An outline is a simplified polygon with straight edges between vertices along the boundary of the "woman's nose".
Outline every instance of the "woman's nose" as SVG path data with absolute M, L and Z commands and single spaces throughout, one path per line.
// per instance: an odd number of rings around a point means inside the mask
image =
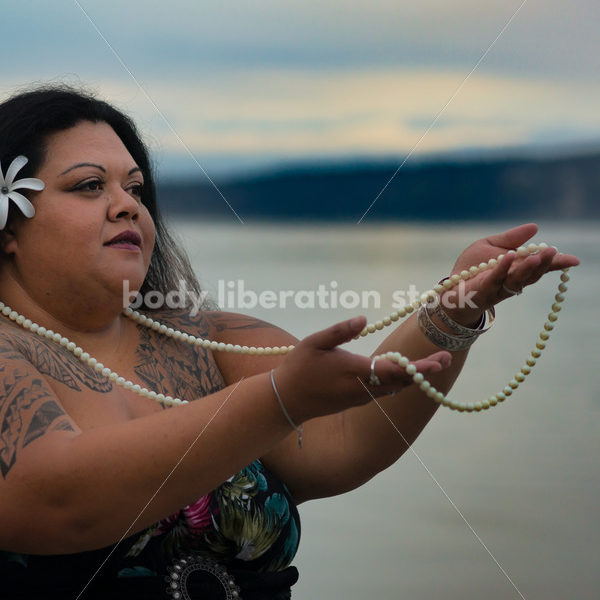
M 108 215 L 111 220 L 116 220 L 128 218 L 134 221 L 137 220 L 139 211 L 139 200 L 135 198 L 127 191 L 121 188 L 111 193 L 110 201 L 108 209 Z

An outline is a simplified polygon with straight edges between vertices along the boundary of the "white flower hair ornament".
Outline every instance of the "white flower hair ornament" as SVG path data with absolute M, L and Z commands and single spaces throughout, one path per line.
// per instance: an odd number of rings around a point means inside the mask
M 3 230 L 7 222 L 9 209 L 9 201 L 12 200 L 22 212 L 25 217 L 29 218 L 33 217 L 35 213 L 35 209 L 29 200 L 24 196 L 15 190 L 20 189 L 27 189 L 37 191 L 43 190 L 45 186 L 44 182 L 36 178 L 25 178 L 14 182 L 14 180 L 18 172 L 27 164 L 28 160 L 26 157 L 21 155 L 16 157 L 9 166 L 5 177 L 0 163 L 0 230 Z

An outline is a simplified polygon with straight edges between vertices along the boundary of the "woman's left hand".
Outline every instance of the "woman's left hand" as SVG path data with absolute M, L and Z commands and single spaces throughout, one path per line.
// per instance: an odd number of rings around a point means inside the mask
M 503 254 L 504 256 L 495 267 L 480 273 L 465 282 L 463 292 L 463 302 L 456 302 L 456 288 L 443 292 L 441 300 L 445 312 L 454 320 L 465 325 L 476 323 L 485 310 L 518 293 L 525 287 L 534 284 L 547 272 L 579 265 L 579 259 L 572 255 L 558 253 L 555 248 L 550 247 L 529 256 L 521 257 L 507 252 L 523 245 L 537 233 L 538 227 L 534 224 L 525 224 L 491 236 L 478 240 L 465 249 L 458 258 L 451 273 L 458 274 L 462 271 Z

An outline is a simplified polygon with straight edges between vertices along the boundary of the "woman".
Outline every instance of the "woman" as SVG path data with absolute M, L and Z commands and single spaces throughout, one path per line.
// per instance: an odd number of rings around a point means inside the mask
M 299 541 L 298 502 L 351 491 L 397 460 L 423 428 L 439 406 L 412 385 L 412 378 L 396 362 L 355 355 L 338 347 L 365 328 L 363 316 L 341 323 L 298 342 L 289 333 L 252 318 L 208 309 L 191 318 L 188 311 L 153 310 L 151 317 L 168 327 L 223 344 L 253 347 L 297 345 L 289 354 L 238 354 L 193 346 L 123 315 L 123 281 L 130 290 L 169 292 L 184 278 L 188 289 L 199 291 L 185 257 L 175 248 L 159 217 L 148 155 L 132 123 L 112 107 L 73 89 L 44 88 L 17 95 L 0 106 L 0 162 L 3 174 L 0 217 L 11 204 L 1 235 L 0 299 L 6 306 L 0 325 L 2 393 L 0 401 L 0 565 L 4 598 L 36 598 L 41 596 L 134 598 L 199 597 L 287 598 L 298 573 L 290 566 Z M 578 264 L 577 258 L 548 249 L 525 258 L 506 253 L 494 268 L 467 281 L 465 290 L 473 302 L 464 307 L 448 306 L 424 325 L 413 315 L 388 336 L 374 354 L 397 350 L 415 360 L 414 365 L 442 392 L 448 391 L 461 370 L 471 342 L 481 333 L 487 310 L 548 272 Z M 458 258 L 452 273 L 497 256 L 531 239 L 537 227 L 525 225 L 471 244 Z M 149 391 L 141 395 L 115 383 L 116 374 Z M 165 396 L 189 401 L 174 408 L 160 401 Z M 383 418 L 374 397 L 400 430 L 402 437 Z M 454 328 L 469 328 L 468 344 Z M 34 323 L 52 332 L 42 337 Z

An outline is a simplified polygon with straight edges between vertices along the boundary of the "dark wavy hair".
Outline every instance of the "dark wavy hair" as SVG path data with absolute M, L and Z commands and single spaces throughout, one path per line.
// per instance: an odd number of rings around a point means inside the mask
M 156 230 L 156 242 L 148 271 L 140 292 L 144 296 L 150 290 L 160 291 L 164 294 L 171 290 L 178 289 L 180 280 L 184 280 L 188 290 L 200 294 L 200 287 L 186 254 L 175 242 L 166 227 L 157 205 L 155 179 L 148 151 L 131 119 L 108 103 L 98 99 L 89 92 L 65 85 L 38 87 L 17 93 L 0 104 L 0 162 L 5 169 L 19 155 L 27 156 L 29 162 L 19 173 L 19 177 L 34 177 L 43 164 L 46 156 L 48 138 L 51 134 L 68 129 L 83 121 L 95 123 L 103 122 L 111 126 L 142 171 L 144 178 L 142 201 L 147 208 L 154 222 Z M 7 228 L 14 217 L 14 211 L 10 211 Z M 152 310 L 147 305 L 144 310 Z

